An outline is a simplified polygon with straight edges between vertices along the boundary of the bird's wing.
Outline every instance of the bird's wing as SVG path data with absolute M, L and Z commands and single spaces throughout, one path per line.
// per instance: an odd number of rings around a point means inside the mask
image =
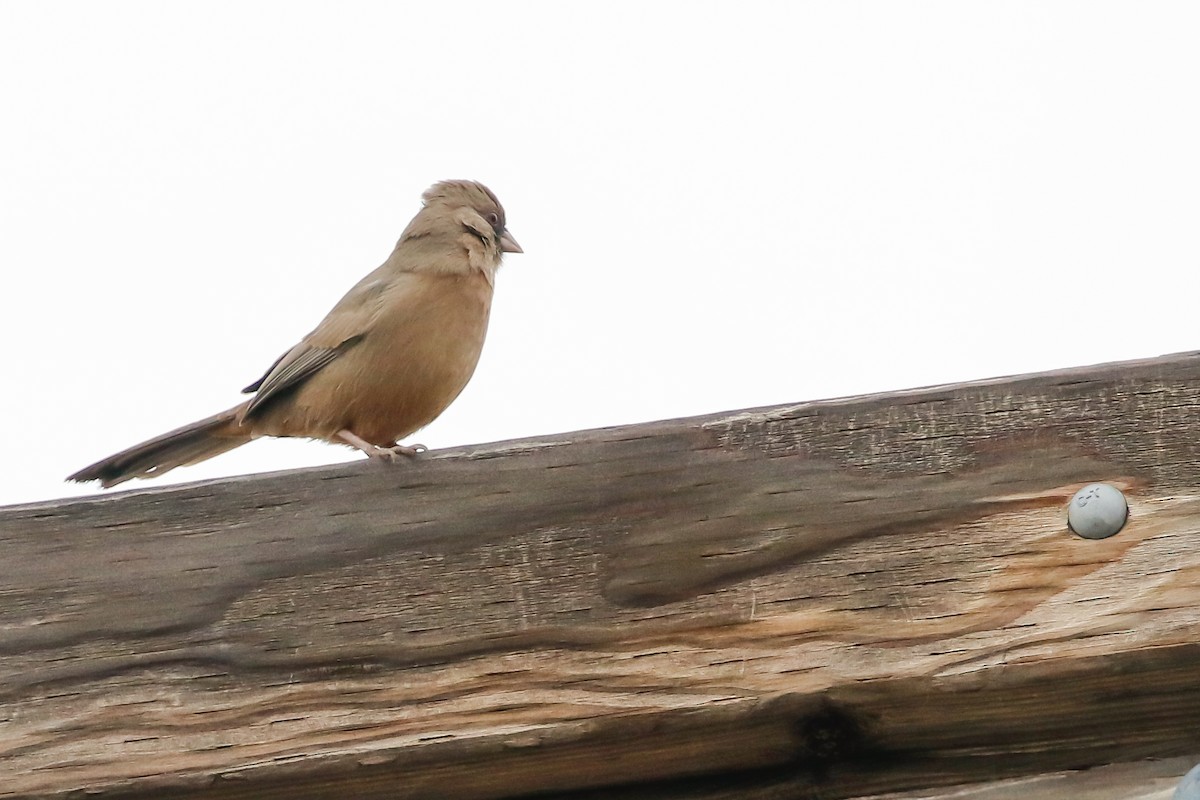
M 303 342 L 284 355 L 269 372 L 248 388 L 256 393 L 249 403 L 244 413 L 244 417 L 249 418 L 266 403 L 280 396 L 287 391 L 298 386 L 336 358 L 362 340 L 363 335 L 357 335 L 347 339 L 336 347 L 315 347 Z
M 242 389 L 241 392 L 244 394 L 250 394 L 258 391 L 270 375 L 284 360 L 293 351 L 289 350 L 282 355 L 268 368 L 266 372 L 255 381 Z
M 378 315 L 383 294 L 394 282 L 381 269 L 370 274 L 347 293 L 316 328 L 298 344 L 279 358 L 260 379 L 243 389 L 244 393 L 255 393 L 244 413 L 244 417 L 250 417 L 267 403 L 299 385 L 361 341 L 368 333 Z

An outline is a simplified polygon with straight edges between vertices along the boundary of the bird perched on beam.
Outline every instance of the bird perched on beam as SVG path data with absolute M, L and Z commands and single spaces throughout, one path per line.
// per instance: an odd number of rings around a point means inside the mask
M 388 260 L 354 286 L 301 342 L 282 355 L 259 380 L 242 390 L 254 396 L 233 408 L 169 432 L 104 459 L 69 476 L 68 480 L 82 482 L 97 480 L 106 488 L 134 478 L 157 477 L 177 467 L 197 463 L 263 436 L 311 438 L 355 447 L 373 458 L 392 460 L 421 450 L 397 442 L 438 418 L 464 388 L 476 367 L 486 333 L 496 273 L 504 253 L 524 252 L 506 229 L 505 212 L 495 195 L 479 182 L 454 180 L 437 183 L 423 194 L 423 207 L 406 227 Z

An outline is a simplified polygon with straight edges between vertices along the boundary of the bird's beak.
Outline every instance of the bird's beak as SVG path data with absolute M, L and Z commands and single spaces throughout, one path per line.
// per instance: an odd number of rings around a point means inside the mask
M 523 250 L 512 235 L 505 229 L 502 233 L 499 240 L 501 252 L 516 253 L 523 253 Z

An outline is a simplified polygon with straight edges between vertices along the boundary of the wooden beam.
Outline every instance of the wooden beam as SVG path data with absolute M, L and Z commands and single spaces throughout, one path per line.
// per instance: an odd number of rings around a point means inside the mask
M 1133 764 L 1119 764 L 1091 769 L 1005 779 L 979 785 L 951 787 L 931 793 L 925 790 L 877 795 L 870 800 L 1170 800 L 1181 775 L 1200 760 L 1198 755 L 1192 757 L 1138 762 Z
M 0 509 L 0 750 L 5 796 L 60 798 L 84 790 L 109 797 L 484 798 L 607 787 L 612 796 L 700 796 L 701 786 L 726 795 L 848 797 L 1200 752 L 1200 356 L 1188 355 L 856 398 L 808 403 L 440 452 L 401 466 L 360 463 Z M 1076 488 L 1103 480 L 1125 491 L 1133 516 L 1111 540 L 1085 541 L 1066 530 L 1065 505 Z

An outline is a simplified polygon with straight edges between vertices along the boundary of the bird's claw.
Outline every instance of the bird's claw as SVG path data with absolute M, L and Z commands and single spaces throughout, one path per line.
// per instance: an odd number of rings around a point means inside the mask
M 342 429 L 336 435 L 336 439 L 358 449 L 372 459 L 391 462 L 395 462 L 402 457 L 410 458 L 428 450 L 424 445 L 418 444 L 406 446 L 394 441 L 391 446 L 376 445 L 366 441 L 348 429 Z
M 421 444 L 407 445 L 402 445 L 397 443 L 389 447 L 377 447 L 370 453 L 370 457 L 394 463 L 403 457 L 410 458 L 427 451 L 427 447 Z

